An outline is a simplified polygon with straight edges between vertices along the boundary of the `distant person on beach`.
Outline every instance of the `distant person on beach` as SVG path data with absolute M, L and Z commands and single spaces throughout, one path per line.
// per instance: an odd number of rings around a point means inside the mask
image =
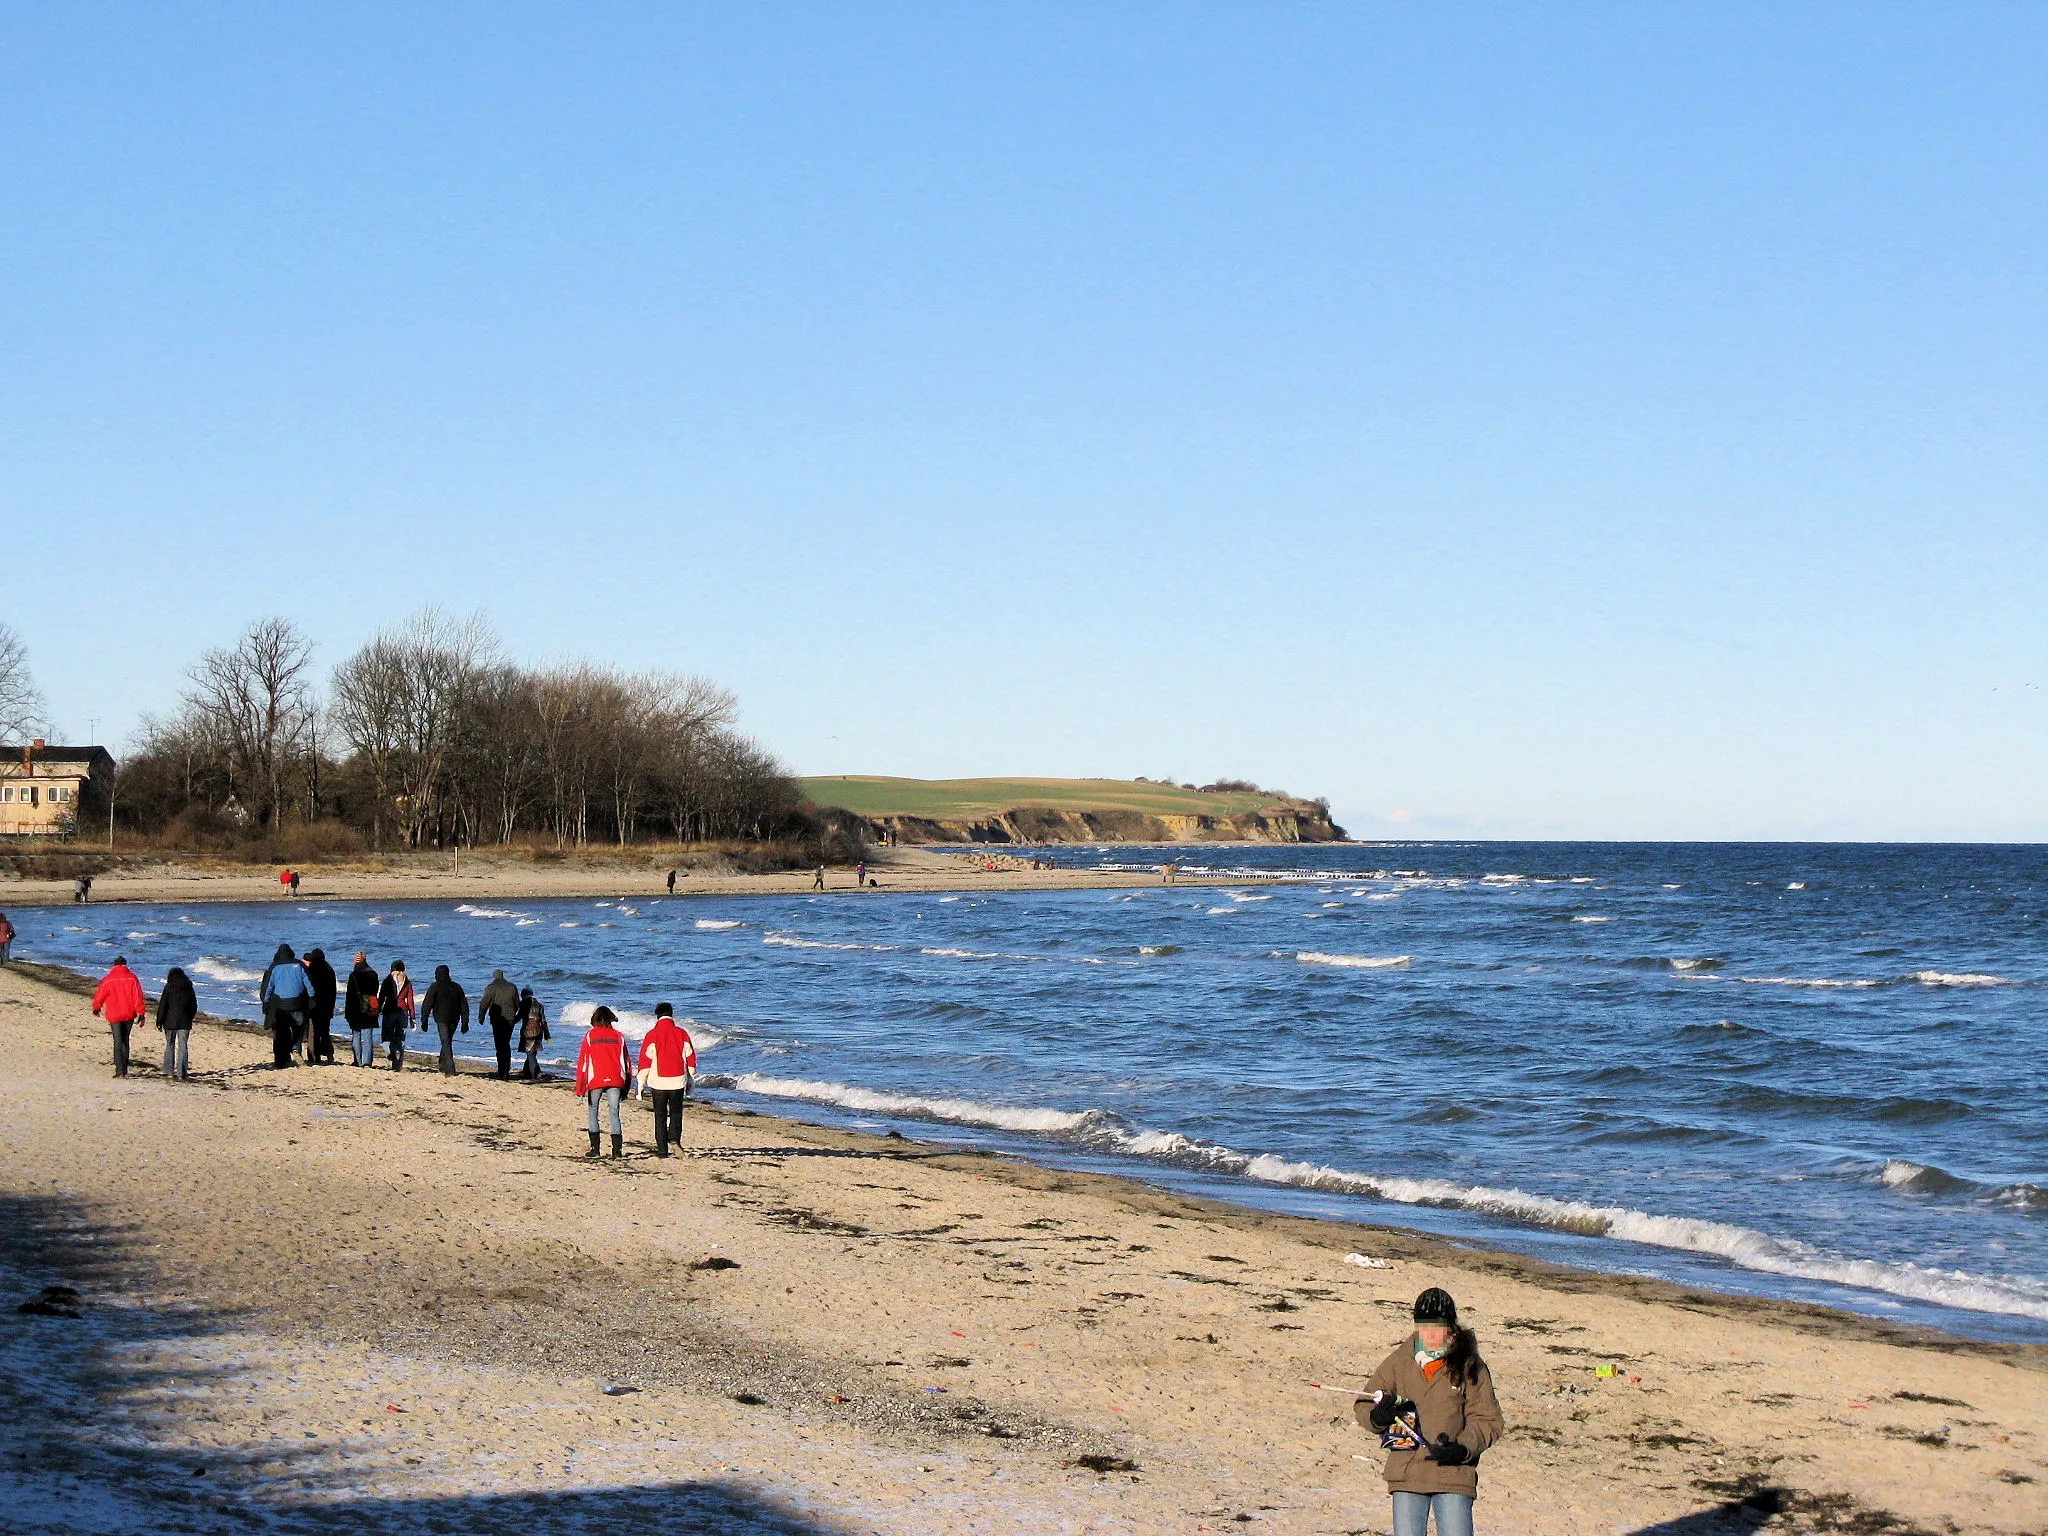
M 866 871 L 867 867 L 863 859 L 856 864 L 856 888 L 864 888 L 867 883 Z
M 668 871 L 666 884 L 668 895 L 673 896 L 675 892 L 678 872 L 674 869 Z
M 79 876 L 74 883 L 74 904 L 84 904 L 89 902 L 92 883 L 92 876 Z
M 622 1159 L 621 1100 L 630 1075 L 627 1060 L 625 1039 L 616 1026 L 616 1015 L 605 1005 L 594 1009 L 578 1055 L 574 1090 L 587 1101 L 589 1145 L 587 1157 L 600 1156 L 600 1101 L 608 1108 L 611 1139 L 611 1157 Z
M 413 988 L 402 960 L 394 960 L 378 991 L 378 1014 L 382 1039 L 386 1045 L 390 1069 L 397 1072 L 403 1069 L 406 1052 L 406 1039 L 415 1017 L 416 1007 Z
M 310 1012 L 310 1030 L 306 1050 L 307 1064 L 333 1064 L 334 1054 L 331 1027 L 337 1000 L 337 978 L 322 949 L 315 947 L 305 958 L 305 967 L 312 989 Z
M 641 1042 L 638 1058 L 641 1086 L 652 1094 L 657 1157 L 667 1158 L 671 1141 L 680 1148 L 683 1137 L 683 1106 L 697 1060 L 692 1038 L 674 1019 L 672 1005 L 665 1002 L 657 1005 L 655 1022 Z
M 1394 1536 L 1424 1536 L 1433 1514 L 1437 1536 L 1472 1536 L 1479 1458 L 1503 1433 L 1504 1423 L 1489 1369 L 1479 1355 L 1475 1333 L 1458 1325 L 1456 1304 L 1450 1294 L 1434 1286 L 1420 1293 L 1413 1307 L 1414 1330 L 1379 1365 L 1366 1385 L 1378 1398 L 1362 1397 L 1353 1406 L 1358 1421 L 1401 1445 L 1390 1444 L 1384 1474 L 1392 1495 Z M 1397 1420 L 1412 1427 L 1405 1435 L 1397 1427 Z
M 0 964 L 8 964 L 11 958 L 11 945 L 16 935 L 16 931 L 4 914 L 0 912 Z
M 104 1018 L 109 1026 L 113 1048 L 113 1075 L 117 1078 L 126 1078 L 130 1063 L 130 1032 L 135 1021 L 144 1016 L 146 1004 L 140 983 L 128 966 L 124 955 L 118 957 L 97 986 L 91 1004 L 93 1013 Z
M 174 967 L 169 970 L 157 1004 L 155 1023 L 164 1036 L 162 1070 L 166 1077 L 182 1081 L 189 1076 L 189 1040 L 198 1010 L 194 987 L 188 976 L 181 968 Z
M 288 872 L 289 893 L 296 898 L 300 892 L 301 878 L 300 872 L 295 869 Z
M 824 891 L 825 887 L 825 866 L 821 864 L 816 869 L 814 879 L 814 890 Z
M 430 1018 L 439 1032 L 439 1070 L 444 1075 L 456 1075 L 458 1070 L 454 1058 L 454 1038 L 458 1025 L 462 1033 L 469 1032 L 470 1004 L 465 991 L 452 979 L 448 965 L 436 966 L 435 977 L 421 1001 L 422 1028 Z
M 345 985 L 342 1007 L 343 1017 L 352 1037 L 352 1064 L 359 1068 L 374 1065 L 375 1055 L 379 979 L 374 969 L 368 964 L 366 952 L 357 951 Z
M 305 1033 L 308 1014 L 312 999 L 312 985 L 304 966 L 296 959 L 290 945 L 280 944 L 259 985 L 259 995 L 273 1039 L 273 1070 L 293 1067 L 293 1050 Z
M 489 1026 L 493 1039 L 497 1063 L 495 1076 L 500 1080 L 510 1080 L 513 1032 L 520 1005 L 520 992 L 505 978 L 502 970 L 493 970 L 491 981 L 479 996 L 477 1007 L 479 1020 Z
M 545 1008 L 529 988 L 521 990 L 518 1017 L 521 1049 L 526 1053 L 520 1076 L 524 1081 L 538 1081 L 541 1076 L 538 1060 L 539 1052 L 551 1038 Z

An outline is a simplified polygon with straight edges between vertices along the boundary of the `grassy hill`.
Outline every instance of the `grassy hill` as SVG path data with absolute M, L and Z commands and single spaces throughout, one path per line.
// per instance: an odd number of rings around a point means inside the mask
M 832 776 L 799 779 L 803 792 L 816 804 L 874 818 L 908 816 L 947 821 L 972 820 L 1028 807 L 1078 812 L 1127 811 L 1148 815 L 1217 816 L 1258 812 L 1290 804 L 1286 797 L 1274 794 L 1194 791 L 1170 785 L 1117 780 L 1052 778 L 928 780 L 874 776 Z

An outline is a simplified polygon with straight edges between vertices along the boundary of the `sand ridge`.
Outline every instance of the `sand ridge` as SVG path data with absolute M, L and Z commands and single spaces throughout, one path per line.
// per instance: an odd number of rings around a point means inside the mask
M 1 1429 L 12 1509 L 52 1510 L 27 1529 L 132 1530 L 139 1515 L 191 1530 L 354 1525 L 638 1529 L 647 1509 L 677 1512 L 681 1529 L 916 1532 L 1383 1531 L 1388 1515 L 1374 1448 L 1338 1397 L 1307 1383 L 1356 1381 L 1405 1330 L 1406 1305 L 1424 1285 L 1445 1284 L 1480 1331 L 1512 1429 L 1482 1465 L 1481 1529 L 1532 1532 L 1749 1530 L 1775 1501 L 1771 1530 L 2039 1531 L 2048 1481 L 2048 1350 L 1960 1342 L 1813 1308 L 1753 1303 L 1548 1266 L 1387 1230 L 1262 1215 L 1108 1179 L 772 1119 L 721 1101 L 691 1108 L 688 1158 L 654 1160 L 644 1106 L 634 1109 L 626 1162 L 584 1160 L 581 1105 L 562 1087 L 333 1067 L 269 1073 L 262 1036 L 209 1026 L 194 1037 L 195 1081 L 109 1077 L 106 1034 L 74 992 L 0 970 L 0 1192 L 13 1208 L 3 1279 L 25 1297 L 47 1284 L 77 1284 L 80 1319 L 7 1315 L 0 1371 L 68 1409 Z M 1390 1262 L 1385 1271 L 1345 1263 L 1352 1250 Z

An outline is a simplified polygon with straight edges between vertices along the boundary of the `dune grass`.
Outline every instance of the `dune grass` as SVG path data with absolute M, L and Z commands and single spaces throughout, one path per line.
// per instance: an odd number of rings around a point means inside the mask
M 1156 815 L 1224 815 L 1258 811 L 1288 803 L 1281 796 L 1258 793 L 1199 792 L 1168 785 L 1115 780 L 1046 778 L 929 780 L 851 775 L 799 778 L 802 790 L 816 805 L 840 808 L 869 817 L 912 816 L 941 820 L 977 818 L 1026 807 L 1078 811 L 1124 810 Z

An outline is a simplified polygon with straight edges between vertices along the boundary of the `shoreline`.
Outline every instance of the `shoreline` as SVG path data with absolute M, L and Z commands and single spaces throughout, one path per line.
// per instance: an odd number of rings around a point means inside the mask
M 1795 1530 L 2022 1532 L 2033 1527 L 2048 1466 L 2048 1346 L 1980 1343 L 1797 1303 L 1760 1302 L 1566 1267 L 1379 1226 L 1264 1213 L 1113 1177 L 782 1119 L 718 1100 L 689 1110 L 684 1159 L 652 1158 L 645 1105 L 631 1106 L 625 1162 L 582 1158 L 582 1113 L 564 1083 L 542 1092 L 472 1073 L 259 1070 L 267 1050 L 256 1026 L 196 1030 L 194 1082 L 108 1076 L 106 1036 L 70 981 L 0 968 L 0 1085 L 14 1108 L 0 1132 L 0 1177 L 18 1219 L 0 1251 L 11 1284 L 77 1284 L 82 1320 L 15 1319 L 7 1370 L 45 1400 L 86 1406 L 0 1428 L 0 1491 L 54 1511 L 48 1529 L 140 1529 L 161 1507 L 97 1525 L 77 1502 L 136 1445 L 177 1470 L 180 1529 L 245 1529 L 251 1498 L 293 1509 L 375 1509 L 387 1530 L 477 1503 L 506 1523 L 643 1497 L 722 1499 L 774 1531 L 1196 1531 L 1252 1522 L 1299 1534 L 1383 1528 L 1386 1499 L 1370 1441 L 1313 1381 L 1354 1382 L 1400 1333 L 1414 1292 L 1443 1283 L 1478 1326 L 1512 1429 L 1483 1463 L 1481 1524 L 1538 1536 L 1682 1527 Z M 61 1446 L 62 1476 L 34 1469 Z M 147 1476 L 120 1498 L 154 1499 Z
M 470 869 L 376 871 L 320 866 L 305 868 L 297 896 L 282 893 L 274 867 L 176 865 L 94 875 L 91 904 L 237 903 L 380 900 L 505 900 L 598 897 L 667 898 L 666 867 L 647 862 L 619 866 L 573 867 L 502 862 L 487 855 L 474 859 Z M 1014 859 L 1016 855 L 995 846 L 959 853 L 931 854 L 920 848 L 891 848 L 868 867 L 876 888 L 855 888 L 851 869 L 828 867 L 825 894 L 844 896 L 992 891 L 1115 890 L 1163 886 L 1156 866 L 1147 872 L 1060 868 L 1049 870 L 971 868 L 970 858 Z M 816 894 L 810 870 L 756 874 L 691 872 L 680 872 L 673 898 Z M 73 905 L 72 879 L 0 879 L 0 909 Z M 1174 883 L 1204 887 L 1285 882 L 1285 877 L 1263 875 L 1234 877 L 1186 875 Z
M 1009 1181 L 1040 1188 L 1049 1180 L 1090 1189 L 1101 1197 L 1126 1200 L 1138 1192 L 1198 1210 L 1217 1224 L 1285 1228 L 1310 1247 L 1355 1249 L 1360 1240 L 1409 1246 L 1408 1259 L 1422 1255 L 1445 1267 L 1508 1275 L 1566 1293 L 1585 1294 L 1609 1289 L 1616 1295 L 1795 1329 L 1906 1347 L 2034 1360 L 2048 1374 L 2048 1344 L 1972 1338 L 1926 1325 L 1893 1322 L 1819 1303 L 1718 1291 L 1686 1283 L 1567 1264 L 1398 1224 L 1294 1214 L 1177 1190 L 1132 1173 L 1104 1173 L 1038 1161 L 1027 1153 L 982 1149 L 901 1134 L 862 1131 L 752 1108 L 737 1089 L 699 1089 L 691 1103 L 708 1112 L 747 1118 L 797 1140 L 818 1136 L 880 1156 L 914 1145 L 939 1156 L 993 1161 L 997 1168 L 1030 1173 Z M 89 999 L 97 982 L 76 970 L 41 962 L 15 961 L 3 968 L 56 991 Z M 198 1024 L 269 1040 L 269 1030 L 260 1023 L 200 1013 Z M 458 1078 L 496 1082 L 489 1058 L 457 1054 Z M 425 1073 L 434 1053 L 426 1046 L 408 1044 L 407 1071 Z M 574 1084 L 556 1070 L 531 1087 L 567 1094 Z M 987 1177 L 991 1171 L 978 1160 L 975 1165 Z

